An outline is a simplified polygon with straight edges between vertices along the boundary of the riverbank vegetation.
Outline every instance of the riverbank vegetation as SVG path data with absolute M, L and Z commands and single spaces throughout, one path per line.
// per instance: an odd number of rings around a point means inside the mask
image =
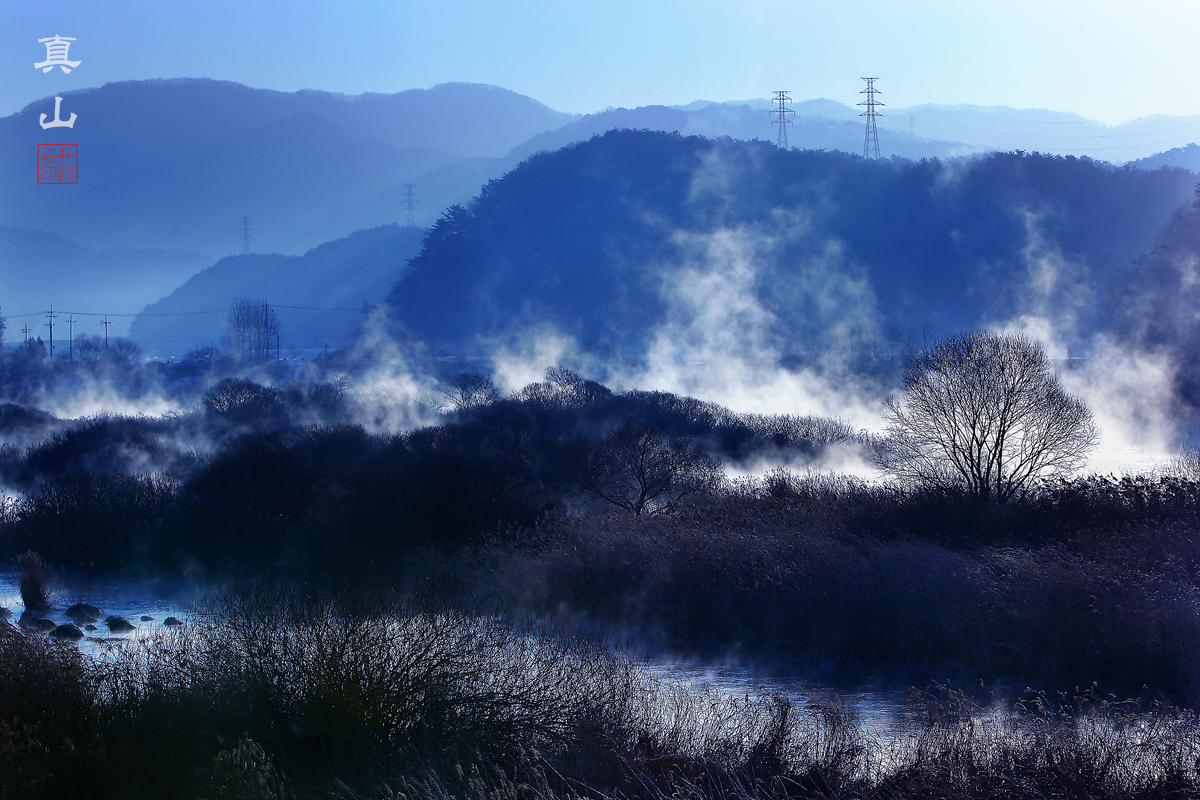
M 4 627 L 0 636 L 0 798 L 215 797 L 223 798 L 366 797 L 560 798 L 564 797 L 825 798 L 1011 797 L 1175 798 L 1200 792 L 1200 728 L 1194 713 L 1166 707 L 1138 708 L 1080 696 L 1069 709 L 1030 695 L 1012 707 L 983 709 L 953 691 L 927 695 L 907 723 L 887 737 L 859 724 L 850 708 L 774 694 L 735 696 L 657 679 L 621 654 L 542 624 L 526 625 L 417 603 L 387 590 L 322 595 L 294 585 L 260 583 L 221 594 L 199 609 L 189 625 L 96 660 L 33 632 Z
M 32 631 L 1 623 L 0 764 L 12 796 L 172 797 L 928 797 L 1179 797 L 1198 792 L 1195 709 L 1200 705 L 1200 478 L 1187 458 L 1154 476 L 1031 479 L 1003 498 L 952 483 L 872 482 L 820 470 L 825 463 L 877 463 L 889 444 L 835 419 L 745 414 L 664 392 L 616 392 L 559 367 L 517 393 L 503 397 L 485 376 L 460 374 L 447 384 L 442 404 L 422 399 L 397 414 L 423 423 L 394 434 L 380 427 L 370 404 L 341 381 L 270 386 L 235 377 L 210 386 L 191 412 L 153 417 L 98 416 L 71 422 L 16 403 L 0 407 L 0 483 L 16 493 L 0 504 L 0 557 L 57 571 L 249 586 L 220 595 L 185 627 L 98 661 Z M 877 739 L 847 709 L 770 695 L 737 698 L 659 681 L 620 651 L 577 632 L 617 631 L 656 652 L 758 660 L 848 686 L 861 679 L 943 688 L 901 734 Z M 766 463 L 791 465 L 748 478 Z M 287 576 L 287 585 L 262 583 L 264 575 Z

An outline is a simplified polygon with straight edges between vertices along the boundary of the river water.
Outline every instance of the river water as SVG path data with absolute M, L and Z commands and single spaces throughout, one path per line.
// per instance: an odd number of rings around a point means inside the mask
M 915 713 L 911 699 L 906 693 L 890 690 L 837 690 L 828 685 L 794 675 L 769 674 L 742 665 L 673 660 L 650 656 L 639 659 L 649 677 L 667 684 L 684 686 L 722 697 L 757 697 L 763 694 L 784 694 L 801 710 L 817 704 L 831 704 L 845 711 L 868 733 L 878 736 L 895 735 Z M 93 581 L 72 586 L 66 581 L 51 592 L 51 609 L 28 618 L 30 625 L 43 618 L 58 624 L 73 622 L 65 612 L 74 603 L 85 602 L 100 609 L 94 630 L 85 632 L 85 638 L 75 643 L 82 653 L 97 656 L 169 628 L 164 623 L 170 616 L 185 623 L 192 619 L 192 606 L 205 595 L 160 585 Z M 0 607 L 9 610 L 8 622 L 17 625 L 24 611 L 16 572 L 0 570 Z M 111 632 L 104 620 L 111 615 L 124 617 L 133 627 L 131 631 Z
M 166 618 L 173 617 L 185 623 L 191 618 L 189 610 L 194 598 L 187 593 L 167 590 L 158 584 L 115 583 L 98 581 L 79 582 L 73 586 L 68 580 L 65 587 L 52 587 L 50 610 L 33 615 L 33 620 L 48 619 L 58 625 L 74 621 L 66 616 L 66 610 L 75 603 L 84 602 L 98 608 L 100 612 L 93 631 L 84 631 L 86 637 L 77 643 L 81 652 L 96 656 L 112 645 L 136 640 L 163 628 Z M 25 611 L 19 592 L 19 578 L 17 573 L 0 571 L 0 607 L 9 610 L 9 623 L 17 624 Z M 121 632 L 110 631 L 104 620 L 110 616 L 122 616 L 133 626 L 132 630 Z

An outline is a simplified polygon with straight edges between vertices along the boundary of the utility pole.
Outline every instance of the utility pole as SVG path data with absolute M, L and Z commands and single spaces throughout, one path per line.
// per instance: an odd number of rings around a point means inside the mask
M 25 323 L 23 326 L 24 340 L 27 344 L 29 340 L 30 329 L 28 323 Z
M 241 228 L 240 232 L 242 237 L 242 254 L 250 254 L 250 244 L 253 234 L 253 230 L 251 226 L 251 219 L 248 215 L 241 218 Z
M 49 311 L 45 314 L 49 320 L 48 324 L 49 328 L 49 354 L 51 362 L 53 362 L 54 341 L 53 338 L 53 326 L 56 315 L 53 310 L 52 304 Z
M 414 216 L 415 206 L 420 203 L 415 199 L 414 184 L 405 184 L 405 196 L 404 196 L 406 212 L 406 226 L 410 228 L 415 227 L 415 214 Z
M 790 91 L 775 91 L 774 94 L 777 107 L 769 112 L 773 118 L 773 123 L 778 127 L 777 138 L 777 146 L 782 149 L 788 149 L 787 126 L 793 123 L 786 115 L 795 114 L 793 110 L 789 109 L 786 104 L 791 102 Z
M 108 353 L 108 337 L 110 321 L 107 320 L 106 314 L 101 324 L 105 327 L 105 352 L 106 358 Z
M 73 361 L 73 324 L 75 321 L 72 317 L 67 320 L 69 325 L 69 361 Z
M 856 105 L 866 107 L 866 111 L 859 115 L 866 118 L 866 126 L 864 146 L 864 158 L 873 159 L 880 159 L 880 154 L 876 122 L 877 117 L 881 115 L 875 109 L 884 105 L 875 99 L 875 95 L 882 93 L 874 87 L 874 81 L 878 79 L 865 77 L 861 79 L 867 82 L 867 88 L 859 93 L 867 95 L 867 100 Z

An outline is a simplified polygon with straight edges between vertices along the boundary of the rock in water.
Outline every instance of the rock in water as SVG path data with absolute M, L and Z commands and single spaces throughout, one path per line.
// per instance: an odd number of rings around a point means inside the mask
M 169 616 L 164 620 L 163 625 L 168 626 L 178 626 L 183 624 L 182 621 L 172 616 Z
M 89 632 L 98 630 L 96 626 L 92 624 L 87 624 L 84 629 L 85 630 Z
M 151 616 L 147 615 L 143 615 L 140 617 L 140 621 L 146 622 L 147 621 L 152 621 L 155 619 Z
M 99 617 L 100 610 L 95 606 L 85 603 L 76 603 L 68 608 L 64 614 L 69 618 L 79 620 L 84 623 L 96 621 Z
M 76 641 L 83 638 L 84 634 L 75 624 L 68 623 L 59 626 L 55 628 L 52 635 L 56 638 Z
M 51 620 L 45 618 L 37 620 L 36 626 L 39 631 L 46 632 L 53 631 L 59 626 Z
M 105 623 L 109 628 L 111 632 L 118 633 L 132 631 L 136 627 L 127 619 L 119 615 L 114 615 L 106 618 Z

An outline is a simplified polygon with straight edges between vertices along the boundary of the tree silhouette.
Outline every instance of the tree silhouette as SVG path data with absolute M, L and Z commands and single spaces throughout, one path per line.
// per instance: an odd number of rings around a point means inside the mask
M 985 331 L 949 337 L 917 355 L 904 374 L 902 396 L 885 400 L 888 438 L 876 456 L 879 467 L 903 481 L 940 488 L 964 488 L 981 499 L 1004 503 L 1040 478 L 1067 474 L 1081 465 L 1099 437 L 1088 406 L 1062 389 L 1042 346 L 1022 335 L 1003 335 Z
M 277 315 L 265 300 L 255 300 L 237 299 L 225 318 L 230 349 L 239 360 L 246 363 L 263 363 L 269 359 L 271 351 L 277 348 L 280 326 Z
M 678 501 L 690 495 L 709 493 L 717 488 L 724 476 L 720 465 L 701 450 L 692 438 L 669 435 L 662 426 L 627 418 L 620 428 L 606 436 L 592 448 L 579 482 L 593 497 L 625 510 L 637 517 L 671 510 Z

